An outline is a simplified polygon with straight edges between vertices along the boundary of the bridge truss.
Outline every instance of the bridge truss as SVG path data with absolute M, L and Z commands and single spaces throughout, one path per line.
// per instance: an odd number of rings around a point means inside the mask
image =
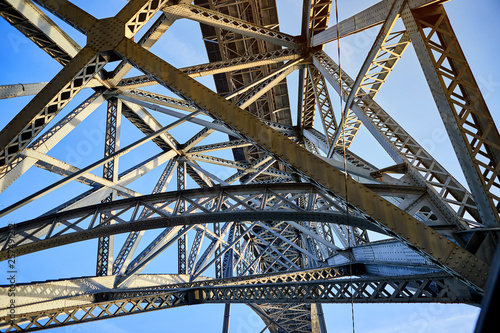
M 34 95 L 0 132 L 0 182 L 1 192 L 0 259 L 8 263 L 16 257 L 94 239 L 98 248 L 85 250 L 96 259 L 95 273 L 52 281 L 15 284 L 15 315 L 11 315 L 9 285 L 1 286 L 0 332 L 33 331 L 188 305 L 225 303 L 223 331 L 228 332 L 231 303 L 245 303 L 261 317 L 270 332 L 326 332 L 322 303 L 367 303 L 430 302 L 480 304 L 498 238 L 500 187 L 500 135 L 454 33 L 441 0 L 384 0 L 336 24 L 331 24 L 332 0 L 304 0 L 301 35 L 295 36 L 280 31 L 275 0 L 169 0 L 131 0 L 112 17 L 99 20 L 74 3 L 64 0 L 0 0 L 0 15 L 63 67 L 49 82 L 0 85 L 0 97 L 5 100 Z M 463 185 L 374 100 L 406 49 L 413 47 L 467 182 Z M 198 21 L 209 62 L 180 68 L 169 63 L 154 46 L 168 44 L 168 29 L 182 19 Z M 357 76 L 350 77 L 324 49 L 325 44 L 375 27 L 379 31 Z M 64 160 L 56 146 L 60 142 L 79 142 L 72 133 L 101 109 L 105 125 L 95 130 L 103 137 L 104 153 L 95 159 Z M 349 149 L 363 125 L 394 160 L 394 165 L 380 170 Z M 58 177 L 43 186 L 27 186 L 19 199 L 6 198 L 7 187 L 28 177 L 34 166 Z M 297 117 L 292 116 L 286 77 L 298 70 Z M 141 272 L 167 252 L 175 265 L 158 275 Z M 76 29 L 87 41 L 78 43 L 63 29 Z M 213 76 L 216 93 L 201 83 L 204 76 Z M 339 94 L 344 109 L 334 111 L 334 92 Z M 53 196 L 65 189 L 78 194 Z M 51 206 L 36 214 L 26 213 L 44 206 Z

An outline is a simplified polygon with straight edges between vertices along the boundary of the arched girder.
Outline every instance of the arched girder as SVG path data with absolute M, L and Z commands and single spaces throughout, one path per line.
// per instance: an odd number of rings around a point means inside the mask
M 58 213 L 16 224 L 16 239 L 9 239 L 10 227 L 0 228 L 0 244 L 4 250 L 0 252 L 0 259 L 8 258 L 7 244 L 15 245 L 17 256 L 80 241 L 122 233 L 129 232 L 208 223 L 258 221 L 287 221 L 293 223 L 292 227 L 306 230 L 295 222 L 306 221 L 349 225 L 382 233 L 386 233 L 363 217 L 351 216 L 347 220 L 344 213 L 335 206 L 335 200 L 317 189 L 314 185 L 303 183 L 299 184 L 278 184 L 216 187 L 161 193 L 109 202 Z M 308 210 L 297 206 L 293 198 L 298 196 L 312 201 Z M 212 204 L 217 200 L 224 202 L 228 206 L 223 210 L 215 209 Z M 137 212 L 142 208 L 148 208 L 150 213 L 136 220 Z M 179 200 L 187 202 L 187 206 L 184 212 L 176 210 Z M 317 240 L 326 246 L 336 247 L 333 244 L 316 235 Z M 98 216 L 107 216 L 99 225 L 96 221 Z
M 19 314 L 12 320 L 7 316 L 0 317 L 0 328 L 10 331 L 35 331 L 46 328 L 57 327 L 151 311 L 172 308 L 185 305 L 189 305 L 232 302 L 233 303 L 273 304 L 344 303 L 379 303 L 390 302 L 394 303 L 419 302 L 454 302 L 459 301 L 477 305 L 477 300 L 464 285 L 457 285 L 456 281 L 444 274 L 426 274 L 418 276 L 360 278 L 351 283 L 349 279 L 337 279 L 321 281 L 273 283 L 226 286 L 211 286 L 172 290 L 136 290 L 123 293 L 110 291 L 88 295 L 87 302 L 78 301 L 80 304 L 68 305 L 43 312 L 30 312 Z

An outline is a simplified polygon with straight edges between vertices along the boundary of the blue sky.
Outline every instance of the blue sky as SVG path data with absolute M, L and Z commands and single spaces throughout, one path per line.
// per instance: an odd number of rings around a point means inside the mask
M 410 134 L 416 138 L 453 174 L 466 185 L 462 174 L 413 50 L 410 46 L 376 99 Z M 454 0 L 444 4 L 461 45 L 497 124 L 500 120 L 499 70 L 495 65 L 500 51 L 498 17 L 500 2 L 493 0 L 463 1 Z M 356 332 L 472 332 L 478 312 L 477 308 L 463 305 L 415 304 L 355 304 Z M 206 305 L 149 313 L 58 329 L 53 332 L 132 332 L 144 328 L 152 330 L 221 332 L 223 305 Z M 62 67 L 2 19 L 0 23 L 0 85 L 49 81 Z M 96 241 L 88 241 L 60 249 L 54 249 L 19 258 L 19 281 L 36 281 L 48 279 L 92 275 L 95 269 Z M 152 50 L 176 66 L 182 67 L 207 61 L 197 23 L 181 20 L 172 27 Z M 105 108 L 101 107 L 50 152 L 51 155 L 81 167 L 102 157 L 102 137 L 93 142 L 95 128 L 101 126 Z M 341 40 L 342 64 L 344 69 L 354 78 L 379 28 L 376 27 L 361 34 Z M 33 187 L 42 188 L 60 179 L 55 175 L 33 168 L 0 195 L 0 209 L 25 197 Z M 1 226 L 35 217 L 64 198 L 81 192 L 85 186 L 71 183 L 23 209 L 0 220 Z M 378 167 L 393 165 L 392 161 L 366 130 L 362 130 L 352 146 L 354 151 Z M 295 35 L 300 33 L 299 19 L 303 2 L 296 0 L 277 0 L 282 31 Z M 324 305 L 325 316 L 330 332 L 352 332 L 351 310 L 349 305 Z M 245 333 L 260 330 L 265 327 L 255 314 L 242 304 L 232 308 L 231 332 Z M 100 19 L 113 15 L 127 2 L 123 0 L 93 1 L 73 1 Z M 1 109 L 0 128 L 4 127 L 29 101 L 31 96 L 0 101 Z M 376 2 L 365 0 L 354 1 L 339 0 L 339 14 L 341 20 Z M 145 194 L 151 190 L 161 170 L 156 170 L 133 188 Z M 297 72 L 288 77 L 292 115 L 296 113 Z M 123 131 L 130 135 L 123 138 L 122 146 L 138 137 L 140 133 L 124 120 Z M 158 272 L 168 265 L 168 253 L 164 253 L 152 266 L 150 272 Z M 91 94 L 84 90 L 64 110 L 69 111 Z M 138 150 L 122 161 L 124 168 L 143 156 Z M 336 59 L 337 42 L 328 44 L 325 51 Z M 84 37 L 69 28 L 72 37 L 81 45 L 86 41 Z M 213 81 L 209 78 L 202 78 L 201 82 L 213 88 Z M 337 98 L 333 98 L 335 110 L 341 109 Z M 143 151 L 154 151 L 153 144 L 145 146 Z M 83 142 L 91 142 L 90 149 L 83 149 Z M 329 24 L 336 23 L 333 16 Z

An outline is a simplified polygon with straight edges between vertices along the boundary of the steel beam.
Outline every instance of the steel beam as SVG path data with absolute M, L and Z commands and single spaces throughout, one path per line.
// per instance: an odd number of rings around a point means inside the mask
M 342 115 L 342 126 L 336 133 L 333 146 L 341 148 L 344 147 L 349 148 L 359 127 L 361 122 L 349 115 L 354 99 L 359 98 L 359 94 L 361 86 L 379 53 L 382 47 L 386 42 L 403 8 L 404 0 L 395 0 L 369 52 L 351 88 L 349 95 L 346 100 L 345 106 Z M 329 156 L 330 156 L 334 153 L 332 152 Z
M 121 93 L 121 95 L 143 101 L 156 104 L 174 108 L 180 110 L 192 112 L 199 109 L 192 103 L 180 99 L 174 98 L 156 93 L 149 92 L 143 90 L 133 89 Z
M 297 124 L 301 129 L 305 129 L 313 127 L 316 110 L 316 101 L 315 94 L 314 83 L 310 74 L 310 68 L 308 65 L 304 70 L 304 76 L 302 81 L 298 84 L 303 86 L 302 91 L 302 99 L 301 97 L 302 104 L 298 106 L 300 106 L 301 113 L 299 118 L 301 122 Z
M 180 69 L 191 77 L 199 77 L 240 70 L 260 66 L 279 63 L 286 61 L 298 60 L 301 56 L 296 51 L 289 49 L 280 49 L 264 53 L 253 54 L 241 57 L 234 58 L 226 60 L 182 68 Z
M 443 6 L 439 4 L 412 11 L 406 6 L 403 18 L 419 60 L 446 129 L 484 224 L 490 227 L 498 226 L 500 222 L 500 135 L 459 44 Z
M 255 102 L 274 87 L 281 83 L 285 78 L 295 70 L 293 66 L 288 68 L 282 72 L 273 75 L 268 78 L 246 94 L 241 97 L 235 104 L 236 104 L 243 109 L 245 109 Z
M 36 95 L 48 82 L 41 82 L 43 83 L 20 84 L 16 84 L 6 85 L 0 86 L 0 99 L 5 99 L 9 98 L 27 96 L 32 95 Z
M 110 155 L 99 160 L 63 179 L 58 181 L 12 205 L 0 211 L 0 216 L 2 216 L 33 201 L 47 193 L 62 186 L 84 174 L 93 170 L 113 159 L 117 158 L 123 155 L 154 138 L 186 121 L 198 113 L 194 112 L 147 136 L 129 145 Z
M 158 111 L 171 116 L 182 119 L 187 116 L 183 113 L 167 109 L 168 108 L 158 106 L 154 104 L 146 102 L 127 96 L 123 95 L 119 95 L 120 99 L 142 106 L 152 110 Z M 211 122 L 194 117 L 189 117 L 189 120 L 191 123 L 199 125 L 203 127 L 207 127 L 230 135 L 237 136 L 238 134 L 233 131 L 225 126 L 217 123 Z M 200 111 L 190 110 L 192 112 L 198 112 Z
M 310 6 L 308 34 L 311 38 L 314 36 L 327 29 L 330 17 L 330 13 L 333 0 L 311 0 Z
M 394 0 L 384 0 L 349 18 L 342 21 L 337 25 L 332 26 L 324 31 L 319 33 L 312 38 L 311 42 L 311 46 L 318 46 L 352 34 L 357 33 L 383 23 L 390 11 Z M 442 3 L 449 0 L 407 0 L 408 5 L 411 9 L 415 9 L 435 3 Z M 337 29 L 341 33 L 337 36 Z
M 125 36 L 129 38 L 135 35 L 153 16 L 167 4 L 168 0 L 134 0 L 136 1 L 131 1 L 126 5 L 116 14 L 115 18 L 121 22 L 125 22 Z
M 187 243 L 188 241 L 186 232 L 185 231 L 178 241 L 178 274 L 187 274 L 187 261 L 188 257 L 187 250 Z M 187 183 L 187 178 L 186 161 L 183 159 L 178 162 L 177 168 L 177 191 L 181 191 L 186 189 Z M 176 209 L 180 215 L 185 212 L 186 208 L 186 201 L 182 198 L 180 198 L 179 203 L 176 205 Z M 186 230 L 182 228 L 179 233 Z
M 298 48 L 294 37 L 275 30 L 273 30 L 227 15 L 201 7 L 193 5 L 188 5 L 181 4 L 174 6 L 166 7 L 163 11 L 175 16 L 187 18 L 209 25 L 219 28 L 238 33 L 239 34 L 263 40 L 272 43 L 295 49 Z
M 278 158 L 300 171 L 306 178 L 311 178 L 339 197 L 344 198 L 346 189 L 355 200 L 349 203 L 372 218 L 375 224 L 406 244 L 418 249 L 421 254 L 434 262 L 444 269 L 449 270 L 462 280 L 470 284 L 475 288 L 481 289 L 486 281 L 486 276 L 489 266 L 474 255 L 444 239 L 435 233 L 427 226 L 378 196 L 362 185 L 344 177 L 341 173 L 320 158 L 294 143 L 274 130 L 266 126 L 252 115 L 230 103 L 176 69 L 161 59 L 141 48 L 131 41 L 124 39 L 115 50 L 144 72 L 155 76 L 162 84 L 176 91 L 179 95 L 187 97 L 195 103 L 254 141 L 265 149 L 271 152 Z M 470 267 L 470 262 L 474 262 L 474 267 Z
M 362 80 L 359 84 L 360 89 L 356 89 L 355 99 L 361 98 L 363 94 L 367 94 L 373 99 L 379 91 L 390 73 L 406 49 L 410 42 L 407 32 L 396 32 L 389 35 L 379 49 L 377 53 L 371 60 L 371 65 L 367 69 Z M 345 119 L 347 136 L 341 132 L 335 133 L 340 137 L 336 140 L 340 146 L 345 144 L 348 148 L 349 147 L 360 128 L 361 122 L 353 111 L 350 109 Z M 400 37 L 399 41 L 394 43 L 394 39 Z M 366 58 L 366 64 L 370 59 Z M 355 91 L 352 89 L 351 94 Z M 371 48 L 374 49 L 375 45 Z
M 395 161 L 399 164 L 404 162 L 409 166 L 408 171 L 409 177 L 415 181 L 418 186 L 426 185 L 431 195 L 437 198 L 436 202 L 441 202 L 440 209 L 447 218 L 450 224 L 454 224 L 463 229 L 468 229 L 467 221 L 460 219 L 468 212 L 478 223 L 482 222 L 470 193 L 445 169 L 383 109 L 368 95 L 363 94 L 359 101 L 351 105 L 357 117 L 361 119 L 370 132 Z M 315 53 L 314 62 L 318 69 L 323 73 L 330 83 L 338 92 L 342 89 L 342 96 L 346 99 L 354 82 L 343 70 L 341 81 L 339 66 L 323 51 Z M 446 202 L 453 204 L 457 208 L 453 209 Z M 435 191 L 437 186 L 440 191 Z
M 108 104 L 106 116 L 106 125 L 104 153 L 104 157 L 110 156 L 119 150 L 120 138 L 121 119 L 122 103 L 116 99 L 113 98 L 108 100 Z M 111 275 L 112 271 L 114 240 L 114 236 L 105 236 L 98 239 L 96 275 L 100 276 Z M 118 180 L 118 167 L 119 159 L 118 157 L 103 164 L 103 178 L 115 182 Z M 116 200 L 117 196 L 116 190 L 111 192 L 106 198 L 102 200 L 103 203 Z M 107 224 L 107 217 L 105 214 L 101 214 L 100 219 L 100 224 Z
M 2 0 L 0 3 L 1 8 L 0 15 L 10 23 L 62 65 L 66 65 L 81 50 L 80 46 L 51 20 L 51 19 L 30 1 L 24 0 Z
M 66 0 L 34 0 L 34 2 L 38 4 L 45 9 L 64 21 L 68 24 L 84 34 L 88 32 L 97 21 L 94 17 L 83 10 L 77 6 Z
M 95 110 L 98 106 L 104 102 L 104 99 L 101 92 L 96 92 L 83 102 L 65 117 L 56 124 L 41 135 L 39 139 L 31 143 L 31 144 L 26 147 L 42 154 L 46 154 L 50 150 L 82 121 Z M 0 192 L 2 192 L 27 170 L 33 165 L 36 160 L 31 159 L 27 159 L 22 156 L 19 156 L 11 161 L 0 173 Z
M 321 119 L 326 137 L 330 146 L 333 144 L 336 128 L 337 130 L 338 126 L 334 112 L 333 106 L 331 101 L 325 79 L 322 73 L 318 71 L 318 69 L 313 66 L 309 66 L 309 76 L 313 83 L 314 94 L 316 99 L 316 103 L 320 112 Z
M 98 72 L 103 68 L 107 61 L 104 57 L 98 54 L 89 47 L 85 47 L 41 91 L 9 123 L 0 133 L 0 170 L 2 169 L 16 157 L 22 149 L 26 147 L 34 137 L 38 135 L 41 131 L 62 109 L 94 76 Z
M 8 331 L 34 331 L 45 328 L 59 327 L 74 324 L 175 307 L 186 305 L 217 303 L 287 303 L 291 304 L 306 303 L 349 303 L 353 301 L 357 303 L 380 303 L 389 302 L 393 303 L 412 302 L 426 303 L 439 301 L 448 303 L 457 301 L 474 303 L 472 296 L 465 286 L 458 284 L 447 276 L 439 275 L 425 275 L 412 277 L 368 278 L 354 279 L 339 279 L 330 281 L 233 286 L 207 287 L 201 287 L 187 290 L 147 293 L 143 296 L 128 297 L 114 300 L 113 293 L 99 295 L 98 300 L 88 304 L 69 306 L 47 311 L 42 314 L 37 312 L 27 313 L 17 316 L 12 322 L 9 316 L 0 318 L 0 327 Z

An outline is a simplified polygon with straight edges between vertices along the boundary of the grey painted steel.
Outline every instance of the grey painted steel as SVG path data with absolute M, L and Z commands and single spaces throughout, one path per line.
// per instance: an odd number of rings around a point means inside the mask
M 438 198 L 436 202 L 441 202 L 438 208 L 442 209 L 443 214 L 451 224 L 456 224 L 458 228 L 468 229 L 467 222 L 458 217 L 463 216 L 466 210 L 470 211 L 472 216 L 475 211 L 478 219 L 477 210 L 471 208 L 472 195 L 457 181 L 400 126 L 368 95 L 364 95 L 360 102 L 352 104 L 352 109 L 370 132 L 398 164 L 407 163 L 411 177 L 421 186 L 425 184 L 428 188 L 431 195 Z M 338 78 L 339 68 L 323 51 L 314 55 L 314 63 L 330 82 L 337 92 L 348 89 L 352 86 L 354 81 L 344 72 L 342 72 L 342 88 L 340 87 Z M 447 203 L 439 199 L 445 192 L 438 193 L 429 182 L 422 174 L 416 170 L 427 169 L 436 179 L 440 180 L 444 187 L 450 187 L 449 192 L 456 196 L 456 203 L 461 207 L 455 212 Z M 408 147 L 409 152 L 392 141 L 397 141 Z M 410 156 L 414 156 L 413 151 L 421 155 L 411 161 Z M 375 117 L 383 118 L 385 122 L 374 122 Z M 349 94 L 343 93 L 345 100 Z M 449 186 L 452 182 L 457 185 Z M 386 131 L 387 127 L 391 132 Z
M 41 83 L 22 84 L 18 84 L 6 85 L 0 86 L 0 99 L 5 99 L 9 98 L 27 96 L 32 95 L 36 95 L 48 82 L 43 82 Z
M 343 279 L 320 282 L 310 282 L 248 285 L 236 286 L 202 287 L 178 291 L 134 293 L 127 293 L 126 298 L 113 299 L 113 294 L 101 294 L 101 302 L 66 307 L 52 310 L 41 316 L 34 313 L 21 314 L 12 323 L 8 316 L 0 318 L 0 326 L 10 331 L 21 331 L 19 324 L 24 322 L 29 325 L 23 325 L 22 331 L 34 331 L 44 328 L 56 327 L 150 311 L 171 308 L 179 306 L 212 303 L 317 303 L 349 303 L 353 301 L 357 303 L 408 302 L 434 302 L 438 299 L 442 302 L 454 302 L 458 299 L 464 302 L 475 303 L 468 289 L 456 284 L 451 278 L 441 275 L 421 275 L 423 276 L 386 278 L 364 278 L 356 279 L 351 283 L 349 279 Z M 77 312 L 81 312 L 83 316 L 73 317 Z M 354 290 L 350 292 L 350 285 Z M 48 321 L 44 318 L 53 319 Z M 84 315 L 90 313 L 94 315 Z M 54 320 L 57 316 L 59 320 Z
M 176 16 L 187 18 L 220 28 L 239 33 L 243 35 L 260 39 L 283 46 L 293 48 L 297 48 L 294 37 L 277 31 L 258 26 L 252 23 L 241 20 L 234 17 L 193 5 L 185 5 L 179 4 L 179 5 L 167 7 L 164 10 L 169 13 Z
M 450 92 L 446 91 L 442 86 L 439 75 L 432 62 L 424 40 L 417 26 L 413 15 L 409 8 L 405 7 L 403 18 L 404 23 L 407 28 L 419 61 L 451 142 L 474 199 L 484 225 L 490 227 L 497 227 L 500 222 L 498 200 L 492 200 L 488 197 L 490 193 L 483 184 L 481 178 L 486 176 L 490 171 L 479 168 L 478 164 L 485 163 L 481 161 L 486 159 L 488 164 L 492 164 L 492 169 L 497 169 L 500 162 L 500 150 L 498 146 L 499 135 L 491 116 L 481 95 L 473 97 L 463 93 L 467 100 L 458 103 L 478 103 L 470 108 L 486 109 L 479 116 L 475 116 L 474 127 L 481 137 L 479 140 L 485 140 L 491 143 L 471 147 L 470 143 L 466 139 L 471 132 L 463 129 L 462 119 L 457 119 L 455 105 L 449 103 L 447 96 Z M 481 149 L 488 149 L 487 154 L 479 158 L 472 156 L 470 150 Z M 492 183 L 498 182 L 496 174 L 487 182 Z M 455 70 L 454 77 L 465 75 Z M 456 57 L 460 55 L 452 55 L 449 59 Z M 493 147 L 488 150 L 489 146 Z M 458 43 L 455 39 L 454 43 Z
M 30 1 L 24 0 L 4 0 L 1 2 L 2 8 L 0 14 L 8 21 L 51 56 L 64 66 L 81 50 L 79 45 L 73 40 L 44 13 Z
M 394 0 L 384 0 L 349 18 L 342 21 L 338 24 L 338 28 L 340 32 L 340 38 L 362 31 L 377 25 L 382 24 L 389 13 Z M 335 25 L 326 30 L 317 34 L 312 38 L 311 45 L 316 46 L 324 44 L 332 41 L 338 39 L 337 32 L 337 25 Z M 409 0 L 408 3 L 409 7 L 413 9 L 435 3 L 441 3 L 449 0 Z
M 57 237 L 61 238 L 59 244 L 69 243 L 95 237 L 128 231 L 204 223 L 212 223 L 218 221 L 249 221 L 254 217 L 258 220 L 283 220 L 302 231 L 308 233 L 326 246 L 337 248 L 293 221 L 307 220 L 339 223 L 343 224 L 347 222 L 343 216 L 343 211 L 338 210 L 335 200 L 310 184 L 294 184 L 258 185 L 216 187 L 200 190 L 189 190 L 182 192 L 161 193 L 135 198 L 131 198 L 64 212 L 17 224 L 18 235 L 15 240 L 19 256 L 23 253 L 22 245 L 36 245 L 30 252 L 37 249 L 36 243 L 41 241 L 39 249 L 55 246 Z M 189 197 L 190 207 L 184 212 L 169 209 L 155 210 L 163 216 L 159 218 L 152 214 L 141 220 L 134 220 L 129 223 L 118 217 L 128 210 L 142 206 L 152 208 L 160 202 L 176 207 L 183 202 Z M 290 194 L 316 194 L 305 200 L 314 201 L 308 210 L 300 208 L 284 198 Z M 382 231 L 363 218 L 351 216 L 349 223 L 378 231 Z M 208 207 L 215 199 L 230 203 L 230 208 L 220 211 L 214 211 Z M 99 226 L 94 223 L 88 224 L 89 220 L 94 220 L 102 212 L 106 212 L 108 219 L 106 226 Z M 0 243 L 3 249 L 7 246 L 9 228 L 1 228 L 0 233 Z M 242 201 L 250 195 L 253 202 L 249 205 Z M 8 255 L 4 250 L 1 258 Z M 115 219 L 117 224 L 109 225 Z M 81 235 L 74 238 L 74 232 Z M 315 201 L 320 201 L 322 205 L 317 205 Z
M 101 92 L 96 92 L 83 102 L 65 117 L 41 135 L 39 139 L 31 143 L 27 148 L 42 153 L 46 153 L 49 151 L 75 127 L 96 109 L 99 105 L 103 103 L 104 99 Z M 35 160 L 19 157 L 14 160 L 4 169 L 0 173 L 0 191 L 4 190 L 10 185 L 28 169 L 35 163 Z
M 354 296 L 354 302 L 451 302 L 476 303 L 480 296 L 468 287 L 478 288 L 462 277 L 443 274 L 454 264 L 435 261 L 420 244 L 392 232 L 383 221 L 377 221 L 356 208 L 356 200 L 347 203 L 340 194 L 326 193 L 309 171 L 296 169 L 277 156 L 274 147 L 264 149 L 254 143 L 268 140 L 273 145 L 280 145 L 281 134 L 317 153 L 331 150 L 331 138 L 325 125 L 325 136 L 314 129 L 314 107 L 301 116 L 299 131 L 291 125 L 284 77 L 296 68 L 298 59 L 311 59 L 311 48 L 302 41 L 326 37 L 331 0 L 310 0 L 304 8 L 305 36 L 295 38 L 272 29 L 272 11 L 252 11 L 255 22 L 245 22 L 249 15 L 240 2 L 195 1 L 201 6 L 144 0 L 131 1 L 112 19 L 99 21 L 69 2 L 58 0 L 38 0 L 41 6 L 88 36 L 89 45 L 102 51 L 120 50 L 123 62 L 103 81 L 102 62 L 85 85 L 99 91 L 43 135 L 41 139 L 8 156 L 8 165 L 0 176 L 4 188 L 22 174 L 26 166 L 33 165 L 67 177 L 26 199 L 31 200 L 73 180 L 89 185 L 90 189 L 39 218 L 16 225 L 16 238 L 10 237 L 9 228 L 0 229 L 1 258 L 8 258 L 10 245 L 15 244 L 19 255 L 74 242 L 126 232 L 130 233 L 113 267 L 114 275 L 22 285 L 23 301 L 29 302 L 29 291 L 55 292 L 23 307 L 23 314 L 10 324 L 4 315 L 0 320 L 0 327 L 29 331 L 185 305 L 240 302 L 250 304 L 263 320 L 270 332 L 287 331 L 326 332 L 320 303 L 349 303 Z M 409 167 L 400 182 L 347 150 L 347 170 L 354 179 L 390 202 L 427 225 L 444 240 L 429 244 L 426 239 L 417 239 L 433 248 L 454 238 L 454 231 L 482 226 L 470 194 L 437 164 Z M 80 170 L 45 154 L 103 101 L 101 97 L 123 100 L 123 115 L 146 136 L 109 157 L 118 158 L 134 147 L 151 140 L 162 151 L 121 173 L 98 177 L 89 171 L 112 160 L 104 158 Z M 221 59 L 180 70 L 190 76 L 217 75 L 233 86 L 228 93 L 244 95 L 235 103 L 262 118 L 249 121 L 237 130 L 210 114 L 221 114 L 204 103 L 232 108 L 231 104 L 218 104 L 219 100 L 181 75 L 168 71 L 178 81 L 167 84 L 163 73 L 149 72 L 144 59 L 163 61 L 146 52 L 176 19 L 185 15 L 210 24 L 214 37 L 208 43 L 218 44 Z M 329 112 L 336 126 L 325 78 L 339 91 L 334 72 L 319 62 L 317 53 L 308 69 L 308 101 L 321 107 L 324 125 Z M 341 23 L 341 34 L 346 35 L 383 22 L 394 2 L 387 0 Z M 153 259 L 168 248 L 177 246 L 179 274 L 151 276 L 137 274 Z M 408 139 L 402 144 L 421 149 L 396 123 L 388 132 L 373 125 L 372 132 L 398 163 L 408 159 L 391 142 L 395 131 Z M 129 188 L 134 180 L 166 162 L 166 166 L 151 196 L 142 196 Z M 132 88 L 159 83 L 176 93 L 187 85 L 193 94 L 178 99 Z M 40 22 L 38 35 L 54 47 L 65 44 L 63 31 L 51 22 L 49 31 Z M 168 131 L 175 126 L 193 121 L 201 129 L 183 144 Z M 421 171 L 441 174 L 439 180 L 445 191 L 455 192 L 453 201 L 428 189 L 434 185 L 420 175 Z M 33 84 L 27 89 L 21 85 L 0 87 L 0 96 L 26 95 L 37 91 L 43 84 Z M 74 60 L 72 51 L 54 57 L 73 72 L 86 61 Z M 139 253 L 135 253 L 144 231 L 158 229 L 161 233 Z M 163 11 L 137 44 L 127 42 L 159 11 Z M 342 171 L 342 153 L 334 151 L 331 159 L 317 160 Z M 355 82 L 346 76 L 344 97 L 354 101 Z M 163 112 L 180 120 L 163 126 L 152 111 Z M 371 243 L 367 230 L 399 238 Z M 177 192 L 161 193 L 175 174 L 181 185 Z M 137 65 L 149 75 L 122 79 L 128 70 Z M 125 21 L 125 32 L 107 36 L 109 26 Z M 334 265 L 341 276 L 356 275 L 355 279 L 332 279 L 340 275 L 321 275 Z M 232 36 L 245 35 L 242 40 L 231 41 L 213 26 L 233 31 Z M 226 139 L 200 143 L 217 131 L 223 133 Z M 231 47 L 248 48 L 253 45 L 260 46 L 247 54 L 241 49 L 228 57 Z M 408 0 L 410 8 L 441 1 Z M 225 149 L 234 149 L 234 161 L 216 154 Z M 94 205 L 98 201 L 117 195 L 127 199 Z M 220 280 L 201 277 L 213 267 L 216 278 L 236 276 Z M 303 267 L 320 267 L 313 273 L 290 272 Z M 230 170 L 229 174 L 215 172 L 207 163 Z M 460 206 L 457 215 L 447 208 L 447 201 Z M 463 211 L 469 211 L 477 221 L 463 221 Z M 262 130 L 250 140 L 246 131 L 254 128 Z M 271 43 L 285 45 L 294 49 L 271 49 Z M 37 128 L 23 134 L 34 138 L 41 129 Z M 198 188 L 186 190 L 188 176 Z M 262 5 L 262 1 L 250 0 L 247 8 Z M 278 69 L 285 60 L 290 68 L 284 73 Z M 25 0 L 7 0 L 11 4 L 31 3 Z M 48 88 L 34 99 L 47 98 Z M 302 157 L 316 160 L 315 156 L 304 151 Z M 3 214 L 25 203 L 20 202 L 6 209 Z M 370 99 L 362 101 L 375 108 L 379 107 Z M 361 115 L 364 106 L 352 104 Z M 31 5 L 40 17 L 44 17 L 36 6 Z M 26 21 L 21 31 L 34 22 Z M 416 158 L 433 158 L 426 153 Z M 243 185 L 223 186 L 238 181 Z M 278 131 L 268 133 L 266 125 Z M 229 327 L 228 310 L 224 326 Z M 164 107 L 179 108 L 181 112 L 170 110 Z M 470 254 L 456 245 L 455 250 Z M 196 93 L 205 94 L 201 102 Z M 60 109 L 70 100 L 65 97 Z M 362 118 L 368 125 L 370 115 Z M 203 119 L 193 117 L 203 112 Z

